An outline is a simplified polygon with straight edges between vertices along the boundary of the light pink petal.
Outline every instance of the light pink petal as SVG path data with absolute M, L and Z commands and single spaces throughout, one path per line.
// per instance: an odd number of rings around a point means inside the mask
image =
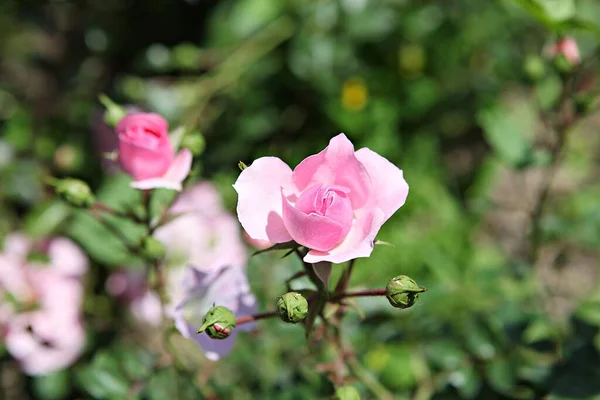
M 188 175 L 191 169 L 193 156 L 191 152 L 186 148 L 178 153 L 173 162 L 165 174 L 161 177 L 135 181 L 129 185 L 133 188 L 142 190 L 157 189 L 159 188 L 180 191 L 182 190 L 182 183 Z
M 374 197 L 377 206 L 385 213 L 385 221 L 404 204 L 408 195 L 409 187 L 403 176 L 403 171 L 383 157 L 367 148 L 362 148 L 356 152 L 356 157 L 364 166 L 369 174 L 371 179 Z
M 59 237 L 51 240 L 48 251 L 52 266 L 54 268 L 61 273 L 71 276 L 81 276 L 87 271 L 88 265 L 88 259 L 80 248 L 72 241 L 66 238 Z
M 182 183 L 188 176 L 192 166 L 193 156 L 190 150 L 184 149 L 178 153 L 173 162 L 166 173 L 163 178 L 176 182 Z
M 191 187 L 186 188 L 184 192 L 179 195 L 169 210 L 169 214 L 192 213 L 200 213 L 207 216 L 214 216 L 219 215 L 225 212 L 222 202 L 221 196 L 215 185 L 209 182 L 200 182 Z
M 293 190 L 291 169 L 281 160 L 275 157 L 263 157 L 256 160 L 247 168 L 243 170 L 233 186 L 238 194 L 237 214 L 241 224 L 250 237 L 254 239 L 268 241 L 272 243 L 281 243 L 291 241 L 292 238 L 285 228 L 282 217 L 281 188 L 288 192 Z
M 182 186 L 181 182 L 174 182 L 170 180 L 162 178 L 155 178 L 151 179 L 136 181 L 130 183 L 130 187 L 141 190 L 160 189 L 166 189 L 178 191 L 182 191 Z
M 348 197 L 352 203 L 353 209 L 361 208 L 367 201 L 371 192 L 371 185 L 370 178 L 366 170 L 355 156 L 354 146 L 343 133 L 332 138 L 327 148 L 315 155 L 309 157 L 304 160 L 293 170 L 293 181 L 298 190 L 302 191 L 315 184 L 339 185 L 349 189 Z
M 290 204 L 282 193 L 281 195 L 283 206 L 283 219 L 286 229 L 294 240 L 298 243 L 312 249 L 324 251 L 330 250 L 340 242 L 343 228 L 341 225 L 327 217 L 314 214 L 307 215 L 300 211 Z
M 30 239 L 23 233 L 15 232 L 7 235 L 4 241 L 4 254 L 16 260 L 21 260 L 25 259 L 30 248 L 32 243 Z
M 315 263 L 323 261 L 329 261 L 335 263 L 342 263 L 356 258 L 367 257 L 371 254 L 374 246 L 374 239 L 385 219 L 384 212 L 378 208 L 373 210 L 359 212 L 353 223 L 351 230 L 342 243 L 327 252 L 312 250 L 304 257 L 304 261 L 311 263 Z
M 162 319 L 162 306 L 160 298 L 157 293 L 148 290 L 144 295 L 136 299 L 131 303 L 130 308 L 132 313 L 136 319 L 144 323 L 146 323 L 152 326 L 160 326 Z

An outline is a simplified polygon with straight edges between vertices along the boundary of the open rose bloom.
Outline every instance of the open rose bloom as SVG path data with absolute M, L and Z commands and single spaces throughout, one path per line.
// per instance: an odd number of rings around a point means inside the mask
M 136 180 L 130 185 L 134 188 L 145 190 L 159 188 L 181 190 L 183 180 L 187 177 L 190 171 L 193 157 L 188 149 L 181 150 L 176 156 L 169 137 L 167 123 L 159 114 L 149 113 L 134 113 L 126 116 L 117 124 L 116 130 L 118 138 L 118 160 L 122 169 Z
M 80 278 L 87 270 L 88 262 L 82 251 L 68 239 L 57 238 L 35 246 L 28 238 L 20 234 L 10 234 L 5 241 L 3 252 L 0 256 L 0 331 L 8 351 L 19 363 L 22 369 L 29 375 L 41 375 L 65 368 L 73 363 L 78 358 L 84 347 L 86 335 L 82 322 L 83 285 Z M 33 251 L 46 255 L 48 260 L 29 260 L 28 256 Z
M 249 167 L 242 171 L 234 186 L 238 194 L 238 217 L 244 229 L 252 239 L 278 243 L 294 241 L 310 249 L 304 260 L 310 263 L 325 261 L 340 263 L 356 258 L 369 256 L 373 249 L 375 237 L 384 222 L 405 203 L 409 189 L 401 170 L 384 158 L 367 148 L 354 151 L 353 145 L 343 133 L 331 139 L 328 147 L 319 153 L 306 158 L 293 170 L 277 157 L 263 157 L 256 160 Z

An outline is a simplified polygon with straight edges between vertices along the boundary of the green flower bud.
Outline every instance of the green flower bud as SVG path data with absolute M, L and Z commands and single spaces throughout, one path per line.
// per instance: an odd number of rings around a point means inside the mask
M 142 255 L 146 258 L 154 261 L 164 259 L 166 252 L 164 245 L 159 241 L 155 238 L 151 236 L 148 236 L 142 239 L 141 245 Z
M 425 292 L 426 289 L 418 286 L 416 282 L 411 278 L 404 275 L 400 275 L 390 280 L 386 286 L 386 296 L 391 305 L 396 308 L 404 309 L 413 306 L 418 298 L 419 293 Z
M 104 116 L 104 121 L 107 125 L 111 127 L 115 127 L 121 119 L 125 117 L 127 113 L 124 108 L 119 105 L 113 101 L 106 95 L 100 95 L 99 98 L 100 102 L 105 106 L 106 110 Z
M 204 318 L 204 322 L 197 332 L 198 334 L 205 331 L 210 338 L 217 339 L 224 339 L 228 337 L 236 326 L 236 318 L 233 312 L 224 306 L 215 306 L 208 311 Z
M 529 79 L 536 81 L 540 79 L 545 75 L 546 71 L 544 60 L 540 57 L 536 55 L 529 55 L 525 60 L 523 66 L 524 71 Z
M 308 303 L 305 297 L 296 292 L 289 292 L 277 298 L 277 310 L 281 319 L 287 323 L 297 323 L 305 319 L 308 313 Z
M 89 186 L 83 181 L 77 179 L 67 178 L 69 179 L 58 180 L 53 183 L 56 193 L 63 199 L 73 206 L 81 208 L 89 208 L 94 204 L 95 198 Z
M 360 395 L 357 389 L 353 386 L 343 386 L 338 388 L 337 387 L 335 394 L 335 399 L 338 400 L 360 400 Z
M 188 132 L 184 137 L 181 144 L 182 148 L 185 148 L 190 150 L 194 156 L 198 156 L 202 154 L 205 148 L 205 140 L 200 132 Z

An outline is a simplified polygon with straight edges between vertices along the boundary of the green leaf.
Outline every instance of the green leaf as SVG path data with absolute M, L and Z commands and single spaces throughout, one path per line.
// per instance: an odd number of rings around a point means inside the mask
M 509 361 L 506 359 L 498 358 L 486 365 L 486 375 L 488 381 L 493 388 L 501 392 L 508 392 L 515 386 L 515 372 Z
M 117 359 L 105 352 L 103 352 L 94 357 L 92 363 L 80 369 L 77 373 L 77 377 L 80 387 L 95 398 L 100 399 L 120 400 L 128 398 L 129 384 L 121 369 Z
M 57 199 L 53 199 L 39 205 L 30 212 L 26 217 L 24 223 L 24 229 L 29 236 L 38 238 L 50 235 L 55 232 L 62 223 L 65 222 L 72 213 L 73 209 L 69 205 L 62 201 Z
M 56 372 L 43 376 L 35 377 L 32 382 L 34 392 L 37 398 L 41 400 L 61 400 L 67 398 L 71 390 L 71 384 L 68 370 L 64 370 Z
M 550 21 L 557 22 L 561 22 L 567 20 L 571 18 L 575 15 L 576 11 L 576 6 L 574 0 L 535 0 L 535 2 L 545 14 L 545 15 Z
M 503 160 L 516 167 L 526 162 L 532 149 L 530 145 L 526 139 L 520 121 L 516 120 L 515 116 L 507 112 L 503 107 L 497 105 L 481 111 L 477 116 L 478 121 L 484 130 L 485 137 L 496 153 Z
M 175 370 L 172 368 L 165 368 L 152 375 L 145 389 L 145 394 L 149 400 L 180 399 L 178 388 L 178 377 Z

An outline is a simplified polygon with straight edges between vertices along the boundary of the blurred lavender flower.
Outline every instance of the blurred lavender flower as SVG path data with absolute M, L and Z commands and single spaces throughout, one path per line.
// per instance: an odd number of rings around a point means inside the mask
M 238 318 L 255 314 L 258 310 L 257 300 L 251 292 L 245 272 L 245 268 L 238 266 L 228 266 L 217 271 L 203 272 L 193 268 L 186 268 L 184 278 L 188 286 L 184 299 L 176 308 L 173 317 L 175 321 L 175 326 L 184 337 L 195 340 L 204 352 L 208 359 L 214 361 L 229 354 L 234 345 L 238 330 L 248 331 L 253 329 L 255 324 L 245 324 L 235 328 L 228 338 L 220 340 L 211 339 L 205 333 L 196 334 L 197 329 L 202 325 L 205 314 L 214 306 L 224 306 L 231 310 Z
M 15 232 L 7 237 L 4 244 L 4 251 L 0 255 L 0 329 L 8 352 L 18 361 L 25 373 L 32 375 L 40 375 L 64 368 L 72 364 L 80 354 L 85 344 L 85 330 L 82 323 L 81 310 L 83 299 L 83 286 L 80 278 L 87 271 L 88 262 L 83 252 L 68 239 L 58 238 L 35 244 L 24 235 Z

